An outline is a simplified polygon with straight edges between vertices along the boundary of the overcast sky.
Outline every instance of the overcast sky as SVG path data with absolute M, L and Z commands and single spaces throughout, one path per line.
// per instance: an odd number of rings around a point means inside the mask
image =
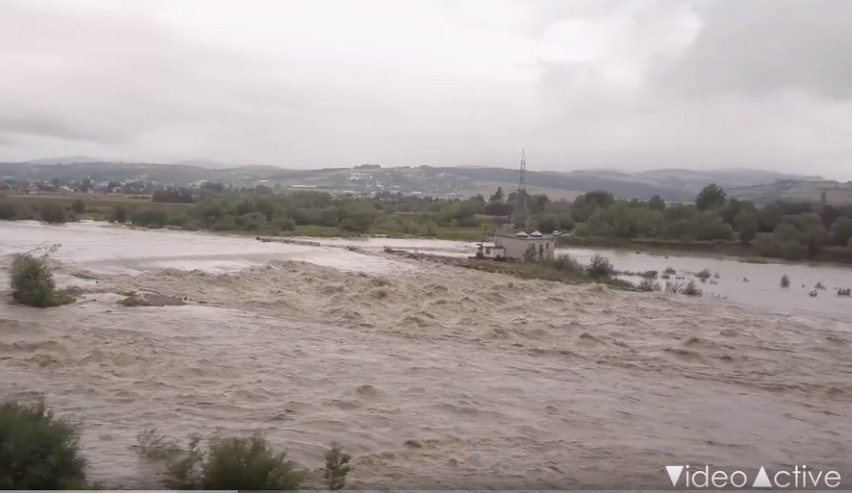
M 197 158 L 235 164 L 271 164 L 286 167 L 348 166 L 364 163 L 390 165 L 516 165 L 522 146 L 527 149 L 529 169 L 753 167 L 852 179 L 852 0 L 250 0 L 0 0 L 0 161 L 78 155 L 129 161 L 170 162 Z

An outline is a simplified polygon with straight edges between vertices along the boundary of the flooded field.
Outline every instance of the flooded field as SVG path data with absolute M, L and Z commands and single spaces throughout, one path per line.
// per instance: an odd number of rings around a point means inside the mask
M 259 242 L 249 238 L 166 231 L 138 231 L 98 224 L 44 225 L 0 222 L 0 263 L 7 265 L 9 255 L 47 242 L 63 244 L 55 256 L 60 280 L 84 289 L 78 303 L 43 311 L 9 304 L 6 290 L 0 309 L 0 396 L 25 400 L 43 397 L 58 414 L 80 422 L 92 477 L 110 488 L 153 487 L 151 470 L 132 451 L 137 431 L 151 425 L 178 439 L 191 431 L 245 433 L 262 429 L 272 443 L 311 467 L 320 466 L 323 449 L 334 439 L 356 456 L 352 486 L 364 488 L 569 488 L 669 487 L 663 465 L 676 463 L 707 464 L 752 470 L 800 464 L 840 470 L 846 487 L 851 478 L 852 300 L 835 298 L 829 288 L 850 280 L 849 270 L 826 266 L 755 265 L 723 260 L 604 252 L 620 270 L 718 270 L 718 282 L 701 286 L 708 292 L 726 293 L 728 300 L 613 291 L 600 287 L 529 281 L 383 255 L 383 246 L 464 255 L 472 245 L 414 240 L 321 240 L 323 247 Z M 186 298 L 187 306 L 132 308 L 115 304 L 126 290 Z M 829 289 L 812 299 L 799 286 L 819 280 Z M 791 276 L 791 289 L 783 293 L 778 284 L 782 272 Z M 592 252 L 573 250 L 569 253 L 583 259 Z M 357 243 L 361 252 L 339 247 Z

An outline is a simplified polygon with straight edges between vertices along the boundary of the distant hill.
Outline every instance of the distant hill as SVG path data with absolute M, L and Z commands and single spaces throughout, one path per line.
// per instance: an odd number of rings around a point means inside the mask
M 780 180 L 773 183 L 754 185 L 745 187 L 729 188 L 727 192 L 729 197 L 752 201 L 758 204 L 767 204 L 777 200 L 817 202 L 821 200 L 821 193 L 825 191 L 827 202 L 834 205 L 852 204 L 852 181 L 844 183 L 829 181 Z
M 343 190 L 388 190 L 426 194 L 466 196 L 489 193 L 501 185 L 507 193 L 517 187 L 519 175 L 516 169 L 489 167 L 446 167 L 334 168 L 314 170 L 293 170 L 264 165 L 233 166 L 207 161 L 193 161 L 187 164 L 134 163 L 91 161 L 85 155 L 14 163 L 0 163 L 0 178 L 34 181 L 57 179 L 65 181 L 81 180 L 87 177 L 97 181 L 128 181 L 143 180 L 167 184 L 183 185 L 203 180 L 238 185 L 251 185 L 259 182 L 280 183 L 284 185 L 304 185 Z M 589 169 L 566 172 L 544 171 L 527 171 L 526 182 L 531 191 L 569 199 L 578 194 L 594 190 L 606 190 L 619 197 L 646 199 L 656 194 L 669 201 L 692 202 L 699 190 L 710 183 L 716 183 L 726 189 L 731 197 L 738 197 L 764 203 L 779 198 L 800 198 L 804 200 L 820 200 L 816 186 L 826 187 L 837 186 L 841 192 L 830 194 L 830 200 L 848 200 L 842 190 L 845 185 L 827 181 L 819 176 L 790 175 L 771 171 L 747 169 L 709 170 L 662 169 L 637 172 L 628 172 L 612 169 Z
M 82 163 L 103 162 L 103 160 L 101 159 L 88 156 L 69 156 L 67 157 L 49 158 L 45 158 L 26 161 L 27 164 L 36 164 L 43 165 L 62 164 Z

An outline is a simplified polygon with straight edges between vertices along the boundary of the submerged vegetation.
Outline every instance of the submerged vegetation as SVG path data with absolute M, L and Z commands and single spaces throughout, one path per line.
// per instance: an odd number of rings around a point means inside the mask
M 44 308 L 56 306 L 73 302 L 73 297 L 69 294 L 57 290 L 51 270 L 47 263 L 48 256 L 56 250 L 59 245 L 53 245 L 49 247 L 41 247 L 26 253 L 17 255 L 10 266 L 10 280 L 13 300 L 19 303 L 35 307 Z
M 223 437 L 215 436 L 205 439 L 196 434 L 189 437 L 186 445 L 182 446 L 149 427 L 137 435 L 137 452 L 140 457 L 161 466 L 164 477 L 164 486 L 180 489 L 235 489 L 252 490 L 295 490 L 304 486 L 309 473 L 294 461 L 288 460 L 285 452 L 277 452 L 269 444 L 262 434 L 256 433 L 248 437 Z M 351 456 L 343 452 L 336 443 L 326 452 L 323 477 L 329 490 L 343 489 L 350 469 Z

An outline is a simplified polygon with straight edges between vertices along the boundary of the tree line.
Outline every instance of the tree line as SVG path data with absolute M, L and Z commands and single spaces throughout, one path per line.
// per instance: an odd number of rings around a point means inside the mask
M 481 195 L 463 199 L 442 199 L 385 192 L 369 197 L 335 196 L 321 191 L 300 191 L 274 195 L 269 187 L 240 188 L 225 187 L 220 184 L 205 184 L 199 190 L 169 189 L 156 195 L 148 206 L 132 204 L 115 206 L 110 214 L 111 221 L 150 227 L 172 227 L 221 231 L 250 231 L 265 234 L 283 234 L 304 226 L 302 233 L 311 234 L 321 229 L 327 234 L 381 234 L 474 239 L 519 219 L 513 215 L 523 203 L 527 223 L 514 226 L 547 234 L 555 231 L 570 232 L 569 238 L 605 243 L 648 240 L 672 243 L 712 242 L 745 246 L 757 255 L 795 260 L 817 257 L 826 250 L 852 257 L 852 205 L 835 206 L 809 202 L 777 202 L 761 207 L 751 202 L 728 197 L 721 187 L 711 183 L 700 192 L 693 203 L 668 203 L 657 195 L 645 200 L 624 200 L 604 191 L 593 191 L 580 195 L 573 200 L 552 200 L 546 195 L 517 191 L 506 194 L 500 187 L 487 198 Z M 74 220 L 86 210 L 86 204 L 78 199 L 61 210 L 54 201 L 36 206 L 34 201 L 0 197 L 0 219 L 41 219 L 48 222 Z M 159 202 L 185 202 L 186 207 L 165 207 L 171 204 Z

